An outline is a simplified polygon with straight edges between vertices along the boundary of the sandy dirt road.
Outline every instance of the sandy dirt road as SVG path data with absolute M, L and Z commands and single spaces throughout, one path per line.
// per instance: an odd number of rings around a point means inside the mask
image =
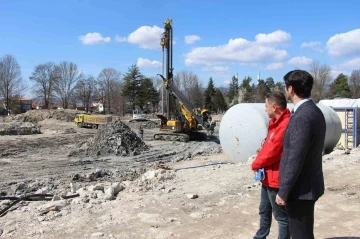
M 141 155 L 128 158 L 106 157 L 98 159 L 80 158 L 70 158 L 65 155 L 80 138 L 89 137 L 95 132 L 91 129 L 74 129 L 78 132 L 71 134 L 62 133 L 73 125 L 66 123 L 57 126 L 53 124 L 42 127 L 49 133 L 33 136 L 18 136 L 11 138 L 1 138 L 0 145 L 3 154 L 0 158 L 1 173 L 0 178 L 1 190 L 10 193 L 22 182 L 34 185 L 33 190 L 51 185 L 51 192 L 55 192 L 70 190 L 69 182 L 73 182 L 78 189 L 101 183 L 106 185 L 111 182 L 131 179 L 135 181 L 126 185 L 125 189 L 119 192 L 114 200 L 92 199 L 85 201 L 80 198 L 68 200 L 68 204 L 57 211 L 51 211 L 46 214 L 40 214 L 38 208 L 48 202 L 26 202 L 0 218 L 1 238 L 178 238 L 252 238 L 258 227 L 259 184 L 253 181 L 249 163 L 230 164 L 224 154 L 212 149 L 219 146 L 215 141 L 186 143 L 168 142 L 155 142 L 151 140 L 152 130 L 145 131 L 145 141 L 152 146 L 151 150 Z M 315 238 L 360 238 L 359 228 L 360 222 L 360 183 L 358 182 L 360 169 L 360 149 L 353 149 L 349 155 L 339 150 L 324 156 L 323 162 L 326 184 L 326 192 L 316 205 Z M 174 170 L 163 170 L 172 174 L 172 178 L 160 181 L 154 180 L 145 186 L 137 183 L 141 178 L 142 171 L 138 169 L 148 170 L 152 163 L 162 161 Z M 72 181 L 72 175 L 79 173 L 85 174 L 97 168 L 120 171 L 118 175 L 89 182 Z M 277 226 L 274 220 L 269 238 L 277 238 Z M 129 168 L 133 170 L 132 176 L 127 174 Z M 199 196 L 193 199 L 189 198 L 194 195 Z

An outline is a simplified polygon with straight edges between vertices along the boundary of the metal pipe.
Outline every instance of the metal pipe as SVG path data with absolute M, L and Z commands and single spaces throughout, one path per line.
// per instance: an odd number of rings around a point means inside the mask
M 162 80 L 162 113 L 164 116 L 164 83 Z M 164 51 L 164 47 L 163 47 L 162 62 L 162 75 L 164 75 L 164 71 L 165 67 L 164 56 L 165 52 Z
M 219 133 L 220 143 L 225 154 L 230 160 L 237 163 L 240 162 L 247 162 L 250 157 L 256 154 L 256 150 L 260 148 L 262 142 L 265 138 L 267 134 L 269 118 L 266 112 L 264 103 L 242 103 L 233 106 L 225 113 L 220 123 Z M 340 118 L 332 108 L 321 104 L 317 104 L 323 113 L 326 121 L 326 136 L 324 146 L 325 153 L 331 152 L 338 142 L 340 138 L 342 130 Z M 293 108 L 293 104 L 288 104 L 289 111 Z

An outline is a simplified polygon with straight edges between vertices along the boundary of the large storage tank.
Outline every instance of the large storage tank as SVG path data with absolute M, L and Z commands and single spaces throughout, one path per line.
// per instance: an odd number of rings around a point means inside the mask
M 221 145 L 224 152 L 230 160 L 236 163 L 241 162 L 246 162 L 252 155 L 256 154 L 256 150 L 260 148 L 262 142 L 265 138 L 267 134 L 269 120 L 270 120 L 265 110 L 265 103 L 242 103 L 233 106 L 225 113 L 220 123 L 219 136 Z M 325 117 L 326 125 L 325 152 L 330 152 L 336 145 L 339 140 L 342 131 L 341 122 L 338 116 L 332 108 L 324 105 L 318 105 Z M 292 110 L 294 104 L 287 104 L 289 110 Z

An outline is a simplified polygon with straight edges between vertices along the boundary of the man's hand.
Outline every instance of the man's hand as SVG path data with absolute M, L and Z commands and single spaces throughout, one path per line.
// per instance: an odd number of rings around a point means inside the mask
M 286 204 L 286 202 L 282 199 L 280 198 L 278 194 L 276 196 L 276 200 L 275 200 L 277 204 L 281 206 L 285 206 Z

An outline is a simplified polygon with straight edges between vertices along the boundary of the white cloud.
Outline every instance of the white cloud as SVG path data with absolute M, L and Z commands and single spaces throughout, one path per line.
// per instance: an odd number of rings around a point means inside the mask
M 260 33 L 255 36 L 256 42 L 260 43 L 261 44 L 281 44 L 287 42 L 291 39 L 291 35 L 290 34 L 286 32 L 281 30 L 278 30 L 268 34 Z
M 143 58 L 139 57 L 141 58 L 138 58 L 137 62 L 137 66 L 140 68 L 158 68 L 162 67 L 162 63 L 158 61 L 154 60 L 155 61 L 152 61 L 148 59 Z
M 140 48 L 149 49 L 161 49 L 160 43 L 161 37 L 161 35 L 164 31 L 164 29 L 154 25 L 153 27 L 149 26 L 142 26 L 137 29 L 133 32 L 128 35 L 127 41 L 132 44 L 138 44 Z
M 230 80 L 225 80 L 223 82 L 225 85 L 229 85 L 230 84 Z
M 345 75 L 346 75 L 350 76 L 351 72 L 343 70 L 333 70 L 332 68 L 331 73 L 331 78 L 334 79 L 341 73 Z
M 268 65 L 263 69 L 268 70 L 278 70 L 283 68 L 283 63 L 272 63 Z
M 201 39 L 199 36 L 195 35 L 187 35 L 189 36 L 185 36 L 185 43 L 188 44 L 192 44 L 196 41 L 202 40 Z
M 115 40 L 118 42 L 126 42 L 127 40 L 127 38 L 125 37 L 123 37 L 116 35 Z
M 323 52 L 323 50 L 322 43 L 317 41 L 312 41 L 310 42 L 304 42 L 301 44 L 301 48 L 310 48 L 317 51 L 322 52 Z
M 92 33 L 87 33 L 86 35 L 82 36 L 79 37 L 79 39 L 83 44 L 87 45 L 91 45 L 98 44 L 104 42 L 110 42 L 111 40 L 111 38 L 109 37 L 103 37 L 100 33 L 94 32 Z
M 356 58 L 348 61 L 341 64 L 340 64 L 339 68 L 342 69 L 349 69 L 351 70 L 360 69 L 360 57 L 358 58 Z
M 222 75 L 226 74 L 229 70 L 229 67 L 225 66 L 207 66 L 209 67 L 205 67 L 201 70 L 207 71 L 211 71 L 215 73 L 217 75 Z
M 304 66 L 309 65 L 312 61 L 313 60 L 304 56 L 297 56 L 299 57 L 294 57 L 288 61 L 289 66 L 290 65 L 297 66 Z
M 357 29 L 343 33 L 333 35 L 335 36 L 330 37 L 327 43 L 327 49 L 330 56 L 352 56 L 359 55 L 360 53 L 360 29 Z
M 290 38 L 290 34 L 284 32 L 280 30 L 269 34 L 259 34 L 255 37 L 257 41 L 250 41 L 243 38 L 230 39 L 228 43 L 223 45 L 210 47 L 197 47 L 185 55 L 185 63 L 188 65 L 210 65 L 228 62 L 244 63 L 249 64 L 267 62 L 277 62 L 285 60 L 288 56 L 287 51 L 274 46 L 286 43 Z

